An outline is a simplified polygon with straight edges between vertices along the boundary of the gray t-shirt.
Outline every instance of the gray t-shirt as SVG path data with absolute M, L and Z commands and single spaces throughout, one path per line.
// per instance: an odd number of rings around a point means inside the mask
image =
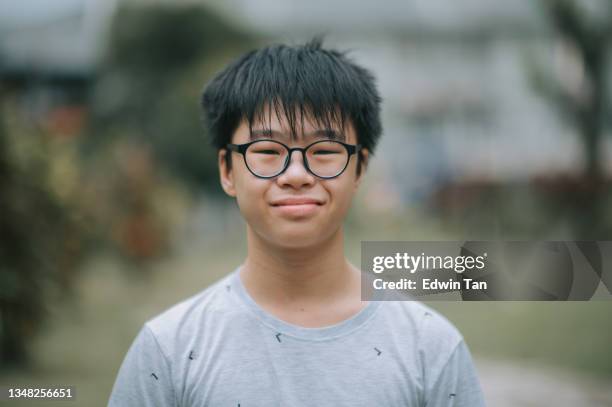
M 377 406 L 485 406 L 483 396 L 469 350 L 457 329 L 441 315 L 418 301 L 371 301 L 357 314 L 337 324 L 321 328 L 306 328 L 284 322 L 261 308 L 250 296 L 243 285 L 237 269 L 198 294 L 183 301 L 145 323 L 127 353 L 118 373 L 108 406 L 238 406 L 243 407 L 266 406 L 368 407 Z

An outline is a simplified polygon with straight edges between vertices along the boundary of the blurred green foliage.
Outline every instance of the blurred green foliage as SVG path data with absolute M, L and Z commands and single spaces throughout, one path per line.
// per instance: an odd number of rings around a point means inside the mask
M 200 120 L 199 101 L 201 91 L 206 81 L 231 58 L 255 44 L 255 39 L 251 35 L 228 24 L 207 9 L 197 6 L 156 5 L 152 6 L 127 6 L 119 10 L 114 23 L 106 60 L 94 87 L 89 135 L 85 139 L 84 152 L 92 154 L 100 150 L 100 144 L 112 142 L 118 138 L 127 138 L 150 147 L 154 155 L 155 163 L 161 170 L 175 176 L 194 190 L 204 187 L 209 191 L 219 192 L 216 171 L 216 151 L 210 148 Z
M 612 222 L 606 218 L 609 184 L 602 162 L 602 138 L 610 126 L 608 74 L 609 44 L 612 39 L 612 8 L 607 3 L 596 19 L 586 11 L 585 5 L 575 0 L 545 0 L 541 5 L 564 50 L 565 59 L 563 69 L 567 71 L 582 72 L 580 76 L 565 78 L 553 75 L 540 67 L 532 67 L 530 71 L 532 86 L 556 109 L 560 119 L 573 128 L 582 145 L 585 161 L 583 173 L 571 179 L 558 177 L 550 186 L 558 192 L 563 192 L 563 196 L 555 202 L 564 202 L 564 197 L 571 197 L 564 208 L 569 212 L 575 236 L 580 239 L 608 239 L 612 230 Z
M 115 248 L 123 260 L 134 260 L 136 267 L 169 251 L 171 231 L 180 220 L 189 199 L 184 192 L 219 191 L 216 173 L 216 151 L 209 147 L 199 119 L 199 98 L 202 87 L 211 75 L 231 58 L 254 44 L 253 36 L 231 26 L 204 7 L 167 5 L 129 6 L 119 9 L 112 27 L 104 62 L 90 80 L 77 83 L 79 98 L 70 97 L 69 82 L 42 81 L 40 77 L 26 74 L 10 86 L 10 94 L 0 94 L 6 104 L 0 112 L 0 277 L 0 365 L 23 365 L 28 359 L 28 345 L 44 322 L 50 298 L 61 299 L 69 291 L 85 249 Z M 37 92 L 61 95 L 40 107 L 32 106 Z
M 4 103 L 4 93 L 0 91 L 0 316 L 0 366 L 21 365 L 29 361 L 28 346 L 47 315 L 47 303 L 51 298 L 55 300 L 69 292 L 70 283 L 80 259 L 83 229 L 70 203 L 61 199 L 52 186 L 50 176 L 50 166 L 53 155 L 49 154 L 51 141 L 39 138 L 34 128 L 26 129 L 5 123 L 5 117 L 18 115 Z

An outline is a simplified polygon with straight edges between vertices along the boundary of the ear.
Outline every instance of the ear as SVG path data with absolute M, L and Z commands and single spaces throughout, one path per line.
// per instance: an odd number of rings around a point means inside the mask
M 355 188 L 356 190 L 359 186 L 365 175 L 369 161 L 369 150 L 365 148 L 361 149 L 361 152 L 356 153 L 360 155 L 359 164 L 361 168 L 359 174 L 356 176 L 355 181 Z
M 220 149 L 218 153 L 218 162 L 220 181 L 222 187 L 226 194 L 232 197 L 236 197 L 236 192 L 235 190 L 233 172 L 228 163 L 227 159 L 227 155 L 232 153 L 228 150 L 224 149 Z

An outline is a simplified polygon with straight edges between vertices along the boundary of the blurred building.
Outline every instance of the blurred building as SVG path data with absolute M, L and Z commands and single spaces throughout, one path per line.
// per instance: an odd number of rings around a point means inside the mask
M 88 89 L 104 54 L 112 17 L 117 4 L 116 0 L 26 0 L 18 2 L 0 2 L 0 76 L 6 91 L 16 98 L 21 109 L 33 119 L 45 122 L 51 126 L 59 126 L 59 133 L 76 133 L 83 122 Z
M 559 172 L 577 173 L 582 165 L 582 146 L 573 129 L 563 123 L 552 106 L 534 91 L 529 79 L 530 64 L 535 63 L 565 83 L 580 81 L 580 66 L 553 31 L 539 3 L 527 0 L 509 1 L 467 0 L 459 2 L 448 0 L 392 0 L 357 4 L 349 0 L 324 1 L 229 0 L 214 2 L 226 15 L 267 34 L 273 38 L 299 42 L 316 33 L 327 33 L 327 43 L 340 48 L 351 48 L 355 59 L 376 73 L 384 100 L 384 117 L 385 133 L 379 149 L 381 159 L 373 159 L 370 176 L 376 184 L 386 185 L 388 196 L 399 196 L 398 205 L 420 202 L 441 185 L 460 182 L 493 183 L 524 182 L 536 175 Z M 607 157 L 612 157 L 612 145 L 606 142 Z M 373 199 L 380 197 L 381 189 L 378 185 Z

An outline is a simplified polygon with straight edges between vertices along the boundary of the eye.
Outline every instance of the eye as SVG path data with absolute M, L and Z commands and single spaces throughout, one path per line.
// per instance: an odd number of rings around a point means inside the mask
M 259 150 L 255 150 L 254 153 L 260 154 L 275 155 L 280 155 L 280 151 L 276 150 L 268 149 L 257 149 Z
M 339 152 L 340 151 L 332 150 L 318 150 L 313 153 L 316 155 L 323 155 L 338 154 Z

